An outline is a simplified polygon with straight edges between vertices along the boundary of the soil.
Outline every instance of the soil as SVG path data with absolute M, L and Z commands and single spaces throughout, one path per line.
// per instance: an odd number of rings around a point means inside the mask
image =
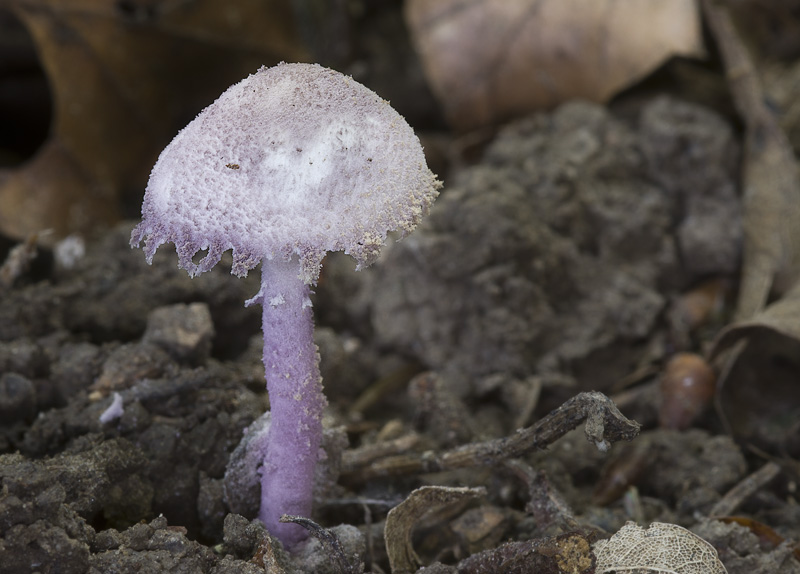
M 483 487 L 479 494 L 416 517 L 407 534 L 421 572 L 529 572 L 532 562 L 488 568 L 481 552 L 522 552 L 502 542 L 538 541 L 526 551 L 551 558 L 573 530 L 589 541 L 617 532 L 627 521 L 675 523 L 691 529 L 714 546 L 729 573 L 800 572 L 792 541 L 800 538 L 800 516 L 793 498 L 794 482 L 782 475 L 757 489 L 736 508 L 752 522 L 720 522 L 709 517 L 724 495 L 765 463 L 727 436 L 714 411 L 707 408 L 687 431 L 659 429 L 657 372 L 677 351 L 698 350 L 729 317 L 729 306 L 696 325 L 674 320 L 682 296 L 709 278 L 728 285 L 738 274 L 741 244 L 737 135 L 726 120 L 700 106 L 660 96 L 618 111 L 579 102 L 510 123 L 491 141 L 477 164 L 455 169 L 429 217 L 413 235 L 390 245 L 376 266 L 357 274 L 347 256 L 329 255 L 315 299 L 322 372 L 329 401 L 327 460 L 321 471 L 313 520 L 328 530 L 291 556 L 254 519 L 259 492 L 228 492 L 244 431 L 268 409 L 261 362 L 260 309 L 242 306 L 258 290 L 257 277 L 230 277 L 230 260 L 194 280 L 176 266 L 175 252 L 163 246 L 150 267 L 128 243 L 133 221 L 120 226 L 75 258 L 41 253 L 39 266 L 24 274 L 0 298 L 0 573 L 222 572 L 389 572 L 384 535 L 387 512 L 420 486 Z M 368 470 L 388 456 L 446 452 L 456 447 L 512 435 L 579 393 L 594 390 L 616 397 L 624 415 L 643 424 L 640 437 L 602 452 L 576 429 L 545 449 L 508 462 L 432 472 L 369 474 Z M 768 524 L 784 543 L 753 526 L 755 520 Z

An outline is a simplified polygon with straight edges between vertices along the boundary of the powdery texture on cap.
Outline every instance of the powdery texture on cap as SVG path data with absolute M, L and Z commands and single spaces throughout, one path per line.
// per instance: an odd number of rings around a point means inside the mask
M 194 276 L 213 267 L 227 249 L 233 249 L 233 274 L 245 275 L 263 259 L 300 257 L 300 277 L 308 284 L 316 283 L 322 259 L 327 251 L 344 251 L 356 259 L 360 268 L 374 262 L 389 231 L 411 232 L 435 199 L 440 184 L 427 166 L 421 145 L 407 122 L 383 99 L 349 77 L 315 64 L 283 64 L 263 69 L 231 87 L 176 136 L 162 152 L 150 176 L 142 208 L 143 220 L 133 231 L 130 244 L 137 247 L 144 238 L 148 262 L 162 243 L 174 242 L 181 266 Z M 197 265 L 191 259 L 202 250 L 209 250 Z

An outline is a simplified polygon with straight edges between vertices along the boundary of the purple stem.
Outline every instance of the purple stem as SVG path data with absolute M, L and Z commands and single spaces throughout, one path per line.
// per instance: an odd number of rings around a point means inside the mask
M 312 508 L 314 475 L 322 436 L 322 412 L 327 403 L 322 390 L 318 350 L 313 341 L 314 327 L 309 287 L 300 279 L 298 261 L 276 260 L 262 262 L 262 294 L 264 348 L 263 359 L 271 408 L 271 424 L 267 439 L 261 482 L 261 505 L 259 516 L 270 532 L 288 548 L 305 539 L 307 532 L 296 524 L 279 522 L 280 515 L 287 514 L 310 517 Z

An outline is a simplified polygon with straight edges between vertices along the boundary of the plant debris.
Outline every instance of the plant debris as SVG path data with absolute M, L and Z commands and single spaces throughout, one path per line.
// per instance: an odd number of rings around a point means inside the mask
M 593 547 L 597 559 L 597 574 L 610 572 L 642 570 L 656 574 L 727 574 L 727 571 L 719 559 L 716 550 L 707 542 L 683 527 L 677 525 L 654 522 L 646 530 L 630 521 L 608 540 L 598 540 Z

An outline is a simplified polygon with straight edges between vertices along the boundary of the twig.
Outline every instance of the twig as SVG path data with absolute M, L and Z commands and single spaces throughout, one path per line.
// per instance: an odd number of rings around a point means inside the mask
M 376 460 L 408 451 L 420 443 L 422 438 L 417 432 L 412 432 L 395 439 L 376 443 L 345 451 L 342 456 L 342 464 L 344 468 L 360 468 L 368 465 Z
M 580 530 L 580 524 L 575 518 L 573 511 L 557 488 L 552 485 L 545 472 L 541 470 L 535 470 L 525 462 L 518 460 L 505 460 L 503 465 L 528 485 L 529 499 L 525 507 L 526 512 L 533 517 L 539 530 L 544 531 L 554 523 L 563 531 Z
M 588 440 L 604 451 L 612 443 L 622 440 L 630 441 L 638 434 L 641 425 L 624 417 L 609 398 L 599 392 L 584 392 L 572 398 L 530 427 L 518 431 L 513 435 L 499 439 L 463 445 L 440 454 L 431 451 L 389 457 L 375 462 L 364 468 L 344 467 L 343 472 L 346 480 L 361 481 L 373 478 L 436 472 L 479 466 L 488 466 L 505 459 L 518 458 L 530 452 L 544 449 L 567 433 L 586 421 L 585 433 Z
M 311 535 L 315 537 L 328 552 L 328 553 L 335 561 L 341 574 L 357 574 L 357 567 L 350 563 L 338 537 L 334 534 L 313 521 L 304 517 L 284 514 L 278 519 L 282 523 L 294 523 L 308 530 Z
M 749 497 L 777 476 L 781 469 L 779 465 L 771 461 L 765 464 L 758 470 L 746 477 L 725 494 L 712 508 L 709 514 L 712 517 L 720 517 L 729 516 Z

